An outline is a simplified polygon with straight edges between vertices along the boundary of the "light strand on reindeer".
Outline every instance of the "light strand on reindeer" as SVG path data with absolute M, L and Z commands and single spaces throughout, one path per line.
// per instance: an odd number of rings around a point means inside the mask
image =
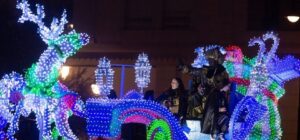
M 32 65 L 25 73 L 25 79 L 21 75 L 14 72 L 3 77 L 0 83 L 0 92 L 1 98 L 0 107 L 5 109 L 1 112 L 1 121 L 4 121 L 5 125 L 1 125 L 2 129 L 8 124 L 9 126 L 6 134 L 2 131 L 0 134 L 1 138 L 6 137 L 9 139 L 14 139 L 13 135 L 18 129 L 18 120 L 21 115 L 27 117 L 32 111 L 36 114 L 37 126 L 40 132 L 40 139 L 52 139 L 51 130 L 51 123 L 55 123 L 55 124 L 60 135 L 67 139 L 78 139 L 73 133 L 68 123 L 69 112 L 71 112 L 75 115 L 84 116 L 84 107 L 83 103 L 75 92 L 68 90 L 68 88 L 58 81 L 59 71 L 61 67 L 67 58 L 75 54 L 81 47 L 89 42 L 89 38 L 87 34 L 81 33 L 76 33 L 74 30 L 67 34 L 62 35 L 66 23 L 67 25 L 66 12 L 64 11 L 60 20 L 53 18 L 50 28 L 46 27 L 42 21 L 45 15 L 43 6 L 36 4 L 37 10 L 35 15 L 30 11 L 30 6 L 26 0 L 22 0 L 17 2 L 17 9 L 22 10 L 22 15 L 19 20 L 23 24 L 26 20 L 37 24 L 39 28 L 38 31 L 42 39 L 48 46 L 39 59 L 37 63 Z M 3 115 L 6 111 L 7 115 Z

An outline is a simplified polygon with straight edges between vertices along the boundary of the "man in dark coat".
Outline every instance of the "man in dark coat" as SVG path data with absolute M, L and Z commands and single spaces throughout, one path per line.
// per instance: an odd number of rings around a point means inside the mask
M 221 138 L 221 140 L 226 132 L 227 132 L 228 128 L 229 118 L 227 110 L 228 102 L 227 104 L 227 99 L 225 95 L 226 94 L 223 90 L 222 92 L 216 90 L 212 90 L 208 95 L 208 96 L 204 112 L 203 122 L 202 127 L 201 129 L 202 133 L 211 134 L 212 138 L 216 138 L 219 133 L 219 138 Z
M 230 87 L 228 75 L 220 60 L 222 59 L 220 53 L 217 53 L 216 50 L 212 50 L 207 53 L 206 56 L 209 63 L 209 67 L 206 67 L 207 71 L 206 76 L 207 80 L 205 86 L 207 94 L 207 100 L 205 106 L 202 124 L 202 130 L 201 128 L 202 133 L 211 134 L 211 138 L 214 139 L 224 139 L 224 133 L 226 133 L 228 129 L 229 120 L 228 109 L 228 101 L 226 92 L 229 91 L 229 87 Z

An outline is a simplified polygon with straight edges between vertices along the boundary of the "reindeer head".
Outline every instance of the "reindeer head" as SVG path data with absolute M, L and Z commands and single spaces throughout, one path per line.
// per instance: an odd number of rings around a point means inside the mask
M 58 18 L 53 18 L 52 22 L 51 23 L 50 28 L 45 26 L 44 22 L 41 20 L 43 20 L 45 16 L 44 7 L 41 5 L 37 4 L 36 6 L 37 10 L 35 15 L 31 10 L 27 0 L 20 0 L 22 1 L 18 1 L 16 8 L 22 10 L 22 15 L 19 19 L 20 24 L 26 22 L 24 21 L 29 21 L 37 24 L 39 28 L 38 32 L 43 41 L 47 44 L 52 47 L 59 46 L 61 46 L 61 48 L 57 48 L 63 54 L 70 51 L 74 52 L 70 54 L 72 54 L 82 46 L 88 43 L 88 35 L 84 34 L 78 34 L 74 31 L 73 31 L 66 35 L 60 35 L 63 33 L 65 24 L 69 23 L 68 22 L 66 18 L 67 17 L 65 9 L 60 20 L 56 19 Z
M 52 40 L 58 37 L 62 33 L 64 29 L 64 25 L 67 24 L 66 16 L 66 12 L 65 9 L 62 15 L 62 17 L 60 20 L 60 24 L 57 18 L 53 18 L 51 25 L 51 27 L 49 28 L 45 26 L 43 21 L 42 21 L 45 16 L 44 7 L 41 5 L 37 4 L 36 6 L 37 8 L 36 15 L 31 12 L 30 6 L 27 1 L 28 0 L 22 0 L 20 3 L 18 0 L 17 9 L 18 9 L 22 10 L 22 15 L 19 19 L 19 20 L 20 23 L 24 23 L 26 21 L 30 21 L 37 24 L 39 27 L 39 33 L 41 37 L 45 43 L 48 43 L 49 40 Z
M 27 77 L 33 77 L 31 79 L 38 79 L 36 80 L 30 80 L 33 82 L 28 82 L 31 87 L 40 85 L 43 87 L 51 85 L 57 81 L 58 75 L 58 71 L 66 60 L 69 57 L 76 53 L 81 47 L 89 42 L 89 35 L 82 33 L 76 33 L 74 30 L 67 34 L 63 34 L 65 24 L 67 24 L 66 15 L 66 11 L 64 11 L 60 20 L 53 18 L 52 22 L 49 28 L 45 26 L 44 22 L 42 21 L 45 16 L 44 7 L 38 4 L 36 6 L 37 9 L 36 14 L 33 14 L 27 1 L 28 0 L 22 0 L 17 2 L 17 9 L 22 10 L 22 15 L 19 19 L 19 22 L 24 23 L 25 21 L 29 21 L 37 24 L 39 28 L 38 31 L 43 41 L 49 46 L 46 51 L 42 54 L 37 64 L 32 66 L 28 71 Z

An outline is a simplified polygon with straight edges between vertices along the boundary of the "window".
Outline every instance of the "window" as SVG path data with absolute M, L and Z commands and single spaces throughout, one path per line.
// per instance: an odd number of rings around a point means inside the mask
M 155 27 L 154 20 L 154 16 L 155 16 L 153 11 L 155 10 L 155 4 L 153 1 L 149 0 L 126 0 L 125 3 L 125 21 L 124 23 L 125 29 L 134 30 L 141 30 L 154 29 Z
M 167 30 L 171 29 L 174 30 L 189 29 L 191 25 L 191 15 L 192 3 L 184 0 L 163 0 L 163 10 L 162 25 L 162 29 Z

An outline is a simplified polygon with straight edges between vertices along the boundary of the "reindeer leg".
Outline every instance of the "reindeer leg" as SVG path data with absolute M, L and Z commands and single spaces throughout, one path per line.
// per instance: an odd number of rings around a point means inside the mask
M 55 113 L 55 123 L 58 130 L 59 134 L 65 138 L 65 139 L 70 140 L 76 140 L 78 139 L 73 133 L 69 125 L 68 120 L 68 116 L 67 112 L 68 114 L 67 108 L 61 105 L 60 107 L 59 105 Z
M 44 134 L 43 138 L 47 140 L 51 140 L 52 138 L 51 132 L 51 128 L 50 113 L 49 108 L 47 107 L 44 114 L 44 120 L 43 124 L 44 122 L 43 133 Z
M 9 140 L 15 140 L 14 135 L 17 130 L 18 132 L 19 126 L 19 119 L 21 114 L 21 110 L 23 107 L 23 101 L 20 101 L 17 106 L 16 109 L 15 114 L 14 114 L 10 125 L 7 132 L 7 136 Z
M 2 104 L 0 106 L 0 139 L 3 140 L 6 138 L 6 134 L 4 130 L 7 125 L 8 121 L 11 120 L 12 116 L 12 115 L 9 111 L 9 110 L 6 105 Z
M 47 108 L 44 110 L 44 114 L 39 113 L 35 114 L 37 115 L 36 120 L 37 126 L 40 132 L 39 137 L 40 140 L 52 140 L 51 133 L 51 128 L 50 115 L 49 108 Z
M 41 112 L 37 112 L 36 115 L 36 121 L 37 127 L 39 131 L 39 140 L 43 140 L 43 125 L 44 127 L 43 120 L 43 116 Z

